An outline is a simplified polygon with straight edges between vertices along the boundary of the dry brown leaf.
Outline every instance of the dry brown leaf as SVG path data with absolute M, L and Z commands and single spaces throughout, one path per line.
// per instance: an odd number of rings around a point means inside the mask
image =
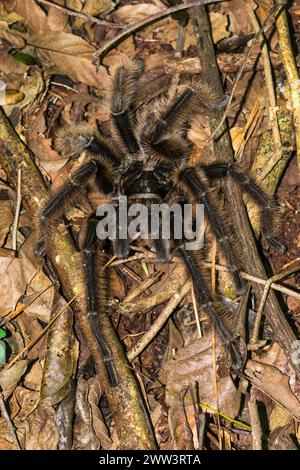
M 107 449 L 110 448 L 111 442 L 110 438 L 99 409 L 97 406 L 101 395 L 101 389 L 98 381 L 95 377 L 87 381 L 80 377 L 77 384 L 76 399 L 76 407 L 75 409 L 76 415 L 74 427 L 74 435 L 75 439 L 74 446 L 75 450 L 84 449 L 95 450 L 100 448 L 102 446 Z
M 43 368 L 40 361 L 38 360 L 34 362 L 29 371 L 24 378 L 24 386 L 29 389 L 35 391 L 39 391 L 41 386 L 43 370 Z
M 19 258 L 12 259 L 4 258 L 0 258 L 0 271 L 3 275 L 1 284 L 0 312 L 0 316 L 15 309 L 15 307 L 20 297 L 25 293 L 27 284 L 35 274 L 37 269 L 36 267 L 27 257 L 23 249 L 21 250 Z
M 61 32 L 51 32 L 41 35 L 36 35 L 30 38 L 33 45 L 43 50 L 43 54 L 54 62 L 61 71 L 67 75 L 73 80 L 82 82 L 95 87 L 101 88 L 104 80 L 107 76 L 106 68 L 100 66 L 97 74 L 96 67 L 92 64 L 93 56 L 95 52 L 95 48 L 78 36 L 69 33 Z
M 36 275 L 39 269 L 38 261 L 33 252 L 32 239 L 28 238 L 21 248 L 18 258 L 11 259 L 7 258 L 0 258 L 0 271 L 3 275 L 1 289 L 2 289 L 0 301 L 0 315 L 3 315 L 15 309 L 17 303 L 22 295 L 24 295 L 26 292 L 30 294 L 39 293 L 51 284 L 47 276 L 41 270 L 37 277 Z M 49 319 L 52 306 L 53 296 L 53 290 L 52 288 L 43 294 L 43 298 L 36 301 L 38 317 L 46 321 Z M 35 316 L 33 304 L 29 309 L 30 315 Z
M 266 363 L 260 361 L 249 360 L 246 365 L 245 374 L 254 385 L 279 404 L 292 415 L 295 419 L 300 420 L 300 401 L 298 398 L 296 393 L 293 393 L 293 389 L 296 385 L 299 397 L 299 383 L 295 384 L 291 383 L 289 376 L 283 373 L 277 368 Z
M 19 360 L 9 369 L 3 369 L 0 373 L 0 385 L 5 398 L 6 397 L 9 396 L 13 391 L 17 385 L 19 381 L 26 371 L 27 370 L 28 360 Z
M 17 48 L 21 48 L 25 46 L 25 41 L 17 32 L 13 31 L 12 31 L 8 28 L 7 24 L 2 21 L 0 23 L 0 38 L 3 39 L 13 46 Z
M 50 406 L 38 406 L 28 417 L 24 423 L 18 425 L 18 436 L 20 433 L 23 437 L 24 446 L 26 450 L 55 450 L 58 448 L 59 438 L 59 434 L 56 425 L 56 418 L 54 409 Z
M 13 419 L 16 426 L 17 427 L 23 423 L 36 407 L 38 402 L 39 394 L 38 392 L 30 390 L 20 386 L 17 386 L 10 400 L 10 404 L 12 411 L 11 415 Z
M 240 393 L 235 386 L 229 374 L 224 376 L 223 369 L 221 362 L 225 355 L 224 346 L 217 337 L 216 345 L 218 396 L 216 394 L 214 383 L 214 378 L 213 355 L 211 341 L 211 335 L 207 335 L 202 338 L 179 350 L 173 359 L 168 362 L 165 367 L 164 372 L 166 379 L 166 402 L 169 407 L 169 421 L 172 436 L 175 442 L 176 448 L 181 449 L 184 444 L 188 449 L 191 444 L 191 431 L 187 423 L 183 417 L 187 416 L 191 417 L 194 413 L 192 400 L 191 396 L 186 394 L 188 387 L 198 384 L 200 405 L 204 405 L 203 411 L 206 411 L 205 405 L 223 413 L 233 419 L 238 413 L 240 405 Z
M 14 214 L 13 214 L 11 202 L 8 200 L 1 200 L 0 203 L 0 210 L 1 214 L 0 225 L 0 246 L 2 247 L 6 239 L 14 220 Z
M 4 107 L 5 113 L 9 116 L 17 109 L 22 109 L 31 104 L 44 89 L 44 83 L 42 74 L 40 69 L 36 67 L 31 67 L 30 72 L 26 76 L 24 82 L 20 88 L 20 92 L 21 92 L 25 95 L 20 103 L 14 104 L 8 104 Z
M 210 16 L 211 25 L 214 43 L 216 43 L 222 39 L 226 38 L 230 36 L 230 32 L 227 30 L 228 24 L 228 19 L 227 15 L 219 12 L 211 12 L 209 16 Z
M 68 24 L 69 20 L 69 15 L 61 11 L 56 8 L 52 8 L 50 7 L 48 11 L 47 22 L 48 26 L 51 31 L 62 31 L 71 32 L 71 28 Z
M 1 417 L 0 420 L 0 450 L 4 450 L 7 451 L 12 450 L 16 450 L 16 446 L 13 442 L 9 428 L 5 419 Z
M 230 134 L 233 147 L 234 151 L 236 152 L 240 147 L 244 137 L 244 128 L 239 127 L 235 127 L 230 129 Z
M 288 424 L 291 420 L 292 418 L 290 413 L 289 413 L 276 403 L 275 403 L 269 419 L 270 431 L 272 432 L 279 428 L 281 428 Z
M 140 21 L 149 16 L 158 13 L 163 9 L 153 4 L 145 3 L 139 3 L 141 4 L 127 5 L 122 6 L 113 12 L 112 15 L 113 20 L 118 23 L 131 24 Z
M 16 61 L 13 56 L 4 51 L 0 51 L 0 55 L 1 71 L 2 73 L 7 74 L 11 73 L 22 74 L 26 72 L 28 70 L 29 66 L 20 62 Z
M 98 17 L 98 16 L 102 15 L 104 16 L 110 12 L 113 8 L 115 4 L 110 0 L 87 0 L 82 4 L 84 5 L 80 5 L 80 9 L 75 10 L 89 15 Z M 82 18 L 76 18 L 73 27 L 76 28 L 80 29 L 85 22 L 86 24 L 86 20 Z
M 47 16 L 43 9 L 38 5 L 38 3 L 33 0 L 15 0 L 15 4 L 14 11 L 15 11 L 24 18 L 25 21 L 31 31 L 37 33 L 44 33 L 47 29 Z

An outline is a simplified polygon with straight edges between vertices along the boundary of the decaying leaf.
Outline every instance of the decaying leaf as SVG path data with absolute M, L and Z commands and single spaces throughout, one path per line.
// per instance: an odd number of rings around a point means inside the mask
M 215 386 L 213 360 L 213 354 L 210 334 L 202 338 L 179 350 L 173 359 L 166 363 L 164 370 L 166 381 L 166 402 L 169 407 L 169 420 L 172 436 L 175 442 L 176 448 L 181 449 L 183 445 L 188 446 L 184 448 L 190 448 L 192 440 L 191 431 L 189 428 L 187 418 L 183 422 L 183 417 L 194 413 L 192 397 L 188 392 L 188 388 L 196 383 L 199 393 L 199 406 L 203 405 L 203 411 L 210 409 L 218 410 L 229 417 L 234 418 L 238 414 L 240 403 L 240 394 L 228 372 L 224 375 L 224 370 L 222 366 L 221 359 L 224 355 L 224 346 L 217 337 L 216 344 L 216 365 L 218 389 L 218 393 L 216 394 Z
M 40 404 L 49 404 L 54 405 L 62 401 L 70 391 L 71 387 L 71 380 L 75 373 L 77 363 L 78 351 L 78 344 L 73 333 L 73 314 L 69 306 L 60 315 L 48 333 L 47 342 L 47 349 L 44 366 L 43 379 L 41 387 Z M 51 315 L 55 315 L 65 307 L 66 302 L 59 298 Z
M 26 420 L 18 425 L 18 435 L 22 437 L 23 445 L 26 450 L 56 450 L 59 442 L 59 436 L 56 425 L 55 414 L 55 410 L 50 406 L 38 406 L 27 418 Z
M 98 449 L 101 447 L 107 449 L 111 447 L 111 441 L 107 429 L 100 411 L 97 405 L 101 395 L 101 389 L 98 380 L 94 378 L 87 381 L 82 377 L 78 381 L 77 387 L 76 402 L 76 416 L 74 428 L 75 441 L 74 445 L 76 449 Z
M 27 369 L 28 364 L 28 360 L 18 360 L 12 367 L 8 369 L 3 369 L 0 373 L 0 384 L 3 393 L 5 397 L 9 396 L 13 391 L 17 385 L 21 378 L 25 373 Z

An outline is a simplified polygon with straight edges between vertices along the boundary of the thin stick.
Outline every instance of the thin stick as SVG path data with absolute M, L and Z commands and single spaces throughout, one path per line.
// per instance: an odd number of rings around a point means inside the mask
M 187 281 L 183 286 L 179 292 L 174 294 L 167 304 L 158 317 L 151 326 L 150 328 L 143 336 L 133 347 L 127 354 L 128 360 L 131 362 L 144 350 L 157 334 L 163 326 L 175 309 L 183 299 L 189 292 L 191 287 L 190 281 Z
M 291 296 L 300 300 L 300 293 L 294 291 L 290 289 L 275 283 L 272 283 L 271 288 L 275 290 L 279 291 L 287 295 Z M 247 280 L 252 281 L 258 284 L 265 285 L 267 284 L 268 280 L 265 280 L 249 274 L 245 272 L 241 271 L 240 273 L 241 277 Z M 218 271 L 225 272 L 229 272 L 229 267 L 217 264 L 216 265 L 215 269 Z M 210 267 L 211 263 L 207 262 L 203 263 L 209 267 Z
M 263 180 L 272 170 L 275 165 L 279 162 L 282 157 L 282 146 L 280 133 L 277 116 L 277 112 L 276 99 L 274 90 L 272 73 L 269 52 L 265 36 L 263 36 L 264 42 L 261 50 L 264 67 L 264 72 L 269 105 L 269 117 L 273 136 L 275 153 L 273 151 L 272 157 L 265 167 L 260 170 L 260 180 Z M 260 26 L 252 5 L 246 2 L 247 7 L 247 11 L 251 19 L 254 28 L 257 34 L 260 30 Z
M 199 338 L 203 337 L 201 327 L 198 310 L 197 304 L 194 292 L 194 289 L 193 284 L 191 287 L 192 299 L 194 314 L 198 331 L 199 335 Z
M 14 258 L 16 257 L 16 253 L 13 249 L 1 248 L 0 249 L 0 257 L 5 257 Z
M 282 60 L 288 83 L 290 91 L 290 96 L 292 108 L 293 120 L 295 130 L 295 134 L 297 153 L 298 168 L 300 169 L 300 84 L 299 75 L 296 62 L 293 53 L 290 37 L 289 28 L 286 11 L 285 10 L 281 12 L 276 24 L 278 34 Z
M 144 260 L 147 259 L 144 253 L 141 254 L 137 254 L 129 257 L 125 259 L 117 259 L 117 260 L 110 263 L 109 264 L 110 267 L 115 266 L 117 266 L 131 262 L 140 260 Z M 157 255 L 153 254 L 153 258 L 156 258 L 156 256 Z M 152 261 L 152 256 L 151 259 Z M 150 258 L 150 255 L 149 256 Z
M 265 29 L 269 21 L 274 15 L 275 18 L 284 6 L 285 2 L 277 7 L 277 5 L 272 8 L 269 14 L 264 22 L 261 26 L 259 30 L 255 35 L 252 40 L 252 42 L 246 53 L 241 67 L 239 71 L 236 76 L 230 95 L 227 105 L 222 118 L 220 122 L 214 131 L 211 136 L 212 141 L 218 133 L 220 129 L 224 123 L 228 115 L 230 108 L 235 92 L 236 88 L 244 70 L 247 62 L 249 59 L 254 46 L 262 33 Z
M 265 282 L 265 287 L 260 302 L 259 306 L 257 310 L 253 332 L 250 343 L 257 343 L 259 334 L 259 329 L 263 312 L 270 288 L 274 281 L 283 280 L 281 279 L 286 278 L 299 271 L 300 270 L 300 266 L 298 265 L 295 267 L 273 276 Z
M 253 395 L 253 386 L 251 390 L 251 395 L 250 399 L 248 403 L 248 408 L 251 426 L 252 440 L 252 450 L 262 450 L 262 442 L 261 440 L 262 436 L 262 432 L 258 410 L 257 402 Z
M 212 353 L 213 375 L 213 380 L 214 390 L 216 398 L 216 407 L 217 411 L 216 415 L 218 431 L 219 447 L 221 451 L 223 447 L 223 432 L 221 428 L 220 416 L 219 411 L 219 395 L 218 386 L 217 375 L 217 371 L 216 344 L 216 328 L 214 323 L 212 331 Z
M 123 300 L 123 302 L 129 302 L 135 300 L 142 293 L 147 289 L 160 280 L 162 274 L 163 273 L 159 272 L 158 273 L 154 273 L 151 277 L 147 278 L 141 282 L 130 291 Z
M 153 23 L 161 20 L 177 12 L 186 10 L 192 8 L 196 6 L 222 2 L 225 0 L 196 0 L 193 2 L 182 3 L 174 6 L 145 18 L 129 27 L 111 40 L 106 43 L 102 48 L 96 51 L 93 62 L 95 65 L 99 65 L 103 59 L 106 54 L 114 47 L 129 36 L 134 33 L 140 29 Z
M 17 188 L 17 198 L 15 214 L 12 235 L 12 248 L 16 253 L 17 249 L 17 234 L 18 224 L 21 206 L 21 201 L 22 197 L 21 192 L 21 169 L 18 169 Z
M 9 363 L 4 366 L 4 369 L 8 369 L 12 367 L 23 355 L 26 352 L 34 346 L 49 329 L 53 324 L 56 320 L 66 309 L 80 294 L 81 293 L 78 293 L 53 317 L 45 328 L 17 354 Z
M 4 399 L 1 390 L 0 391 L 0 410 L 2 415 L 6 422 L 11 435 L 14 443 L 17 449 L 18 450 L 22 450 L 21 446 L 14 427 L 6 408 Z
M 126 25 L 124 25 L 108 22 L 104 20 L 99 19 L 91 15 L 83 13 L 77 12 L 68 8 L 59 5 L 50 1 L 46 0 L 37 0 L 38 2 L 57 9 L 65 13 L 69 16 L 72 16 L 81 18 L 95 23 L 115 29 L 126 28 Z
M 215 269 L 217 253 L 217 241 L 215 236 L 213 239 L 213 240 L 211 252 L 211 288 L 212 296 L 213 300 L 215 300 L 216 292 L 216 269 Z

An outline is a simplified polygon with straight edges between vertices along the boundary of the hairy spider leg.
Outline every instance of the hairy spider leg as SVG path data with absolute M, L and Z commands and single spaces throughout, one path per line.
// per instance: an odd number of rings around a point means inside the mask
M 85 282 L 87 290 L 88 308 L 88 317 L 90 321 L 99 345 L 108 379 L 111 387 L 116 387 L 118 383 L 117 373 L 115 368 L 111 351 L 104 339 L 101 333 L 101 313 L 106 297 L 106 281 L 103 269 L 103 259 L 97 251 L 96 226 L 99 220 L 96 216 L 92 216 L 89 220 L 86 236 L 83 248 L 83 252 L 85 271 Z M 70 177 L 70 181 L 65 184 L 48 202 L 42 210 L 40 214 L 40 219 L 42 223 L 54 216 L 57 211 L 64 207 L 65 200 L 72 196 L 78 189 L 81 185 L 87 181 L 89 177 L 100 169 L 104 170 L 104 165 L 94 160 L 90 160 L 82 164 L 80 168 Z M 97 281 L 99 277 L 101 282 Z
M 115 70 L 112 81 L 111 98 L 110 111 L 114 127 L 130 154 L 134 154 L 138 152 L 140 148 L 134 130 L 135 113 L 134 112 L 134 101 L 137 81 L 143 70 L 143 65 L 142 61 L 137 61 L 130 63 L 125 63 L 121 65 Z
M 176 99 L 169 104 L 165 105 L 162 109 L 160 118 L 158 119 L 152 132 L 151 143 L 154 146 L 158 147 L 158 146 L 162 147 L 162 152 L 164 154 L 163 140 L 164 134 L 169 130 L 171 126 L 175 125 L 177 120 L 182 117 L 182 113 L 190 102 L 192 97 L 194 96 L 194 92 L 192 88 L 188 86 Z M 182 127 L 182 123 L 180 123 L 180 127 Z
M 262 190 L 244 170 L 229 162 L 220 162 L 201 167 L 209 179 L 215 179 L 222 178 L 229 175 L 261 206 L 261 229 L 262 237 L 266 239 L 271 246 L 281 253 L 284 253 L 286 248 L 273 234 L 273 224 L 275 209 L 274 204 L 270 197 Z
M 120 218 L 120 211 L 119 206 L 117 203 L 116 210 L 116 239 L 115 239 L 113 244 L 114 254 L 120 259 L 125 259 L 128 257 L 129 253 L 129 248 L 128 227 L 128 223 L 124 225 L 125 221 L 125 219 L 123 222 L 123 218 Z
M 229 237 L 220 224 L 218 215 L 210 194 L 210 192 L 205 181 L 205 175 L 195 171 L 193 167 L 188 167 L 181 170 L 178 175 L 179 182 L 182 182 L 184 188 L 188 194 L 192 195 L 193 199 L 204 204 L 205 213 L 208 219 L 213 232 L 229 266 L 230 271 L 235 287 L 235 289 L 238 294 L 242 293 L 244 289 L 244 285 L 238 269 L 238 264 L 229 242 Z
M 106 374 L 111 387 L 118 387 L 119 381 L 111 349 L 102 334 L 101 319 L 106 302 L 107 279 L 104 270 L 105 260 L 102 253 L 98 251 L 98 246 L 96 233 L 96 229 L 99 219 L 94 213 L 88 220 L 87 232 L 83 248 L 83 253 L 86 283 L 88 308 L 87 309 L 87 314 L 100 349 Z
M 168 263 L 170 262 L 170 258 L 169 245 L 168 240 L 166 240 L 162 237 L 161 224 L 160 224 L 158 236 L 158 238 L 153 239 L 153 243 L 158 259 L 163 263 Z
M 79 155 L 84 151 L 88 151 L 97 160 L 101 160 L 112 167 L 118 167 L 121 160 L 116 154 L 114 147 L 111 144 L 111 140 L 104 136 L 100 130 L 86 123 L 76 124 L 72 123 L 58 131 L 55 138 L 55 144 L 58 151 L 64 155 L 73 157 L 73 158 Z
M 206 281 L 203 276 L 201 267 L 199 265 L 199 257 L 195 252 L 186 250 L 184 245 L 179 245 L 178 250 L 179 254 L 185 265 L 192 279 L 196 297 L 199 303 L 207 313 L 215 325 L 218 333 L 220 337 L 227 347 L 231 356 L 232 364 L 231 368 L 235 372 L 241 371 L 243 367 L 243 360 L 240 352 L 234 340 L 221 319 L 220 314 L 212 302 L 210 294 L 208 290 Z
M 69 181 L 52 196 L 40 212 L 39 217 L 41 223 L 45 222 L 53 216 L 57 215 L 56 212 L 60 210 L 64 205 L 66 200 L 71 197 L 76 193 L 77 193 L 82 184 L 93 174 L 97 171 L 98 165 L 94 160 L 90 160 L 90 161 L 83 163 L 81 167 L 71 176 Z
M 148 212 L 148 225 L 150 229 L 152 241 L 156 254 L 159 260 L 163 263 L 170 263 L 170 246 L 169 240 L 163 237 L 162 228 L 162 214 L 161 209 L 158 214 L 159 219 L 156 223 L 156 227 L 153 227 L 151 213 L 151 209 Z M 150 209 L 152 204 L 156 204 L 162 201 L 154 200 L 149 199 L 148 202 Z

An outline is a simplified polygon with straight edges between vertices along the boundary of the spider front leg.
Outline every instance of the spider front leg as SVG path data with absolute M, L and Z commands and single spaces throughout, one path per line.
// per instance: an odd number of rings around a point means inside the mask
M 132 62 L 125 62 L 117 67 L 113 73 L 113 77 L 111 87 L 111 95 L 110 110 L 113 123 L 116 134 L 126 146 L 128 153 L 133 154 L 139 152 L 139 145 L 134 130 L 135 119 L 134 110 L 134 103 L 137 81 L 143 70 L 143 63 L 140 59 Z
M 69 180 L 56 192 L 51 196 L 46 204 L 39 213 L 39 221 L 42 227 L 46 227 L 48 223 L 53 220 L 57 220 L 68 207 L 71 206 L 75 199 L 81 194 L 82 188 L 91 177 L 96 174 L 98 186 L 111 186 L 113 169 L 108 162 L 99 155 L 97 160 L 95 159 L 91 159 L 83 163 L 74 173 L 70 175 Z
M 224 162 L 222 163 L 216 163 L 202 167 L 206 175 L 210 179 L 215 179 L 222 178 L 229 175 L 261 206 L 261 233 L 263 238 L 267 240 L 270 245 L 276 250 L 281 253 L 285 253 L 285 246 L 273 235 L 274 219 L 274 215 L 276 211 L 274 204 L 270 197 L 261 189 L 247 173 L 236 165 L 230 162 Z
M 120 158 L 117 154 L 116 150 L 112 144 L 111 140 L 104 136 L 100 131 L 100 130 L 86 123 L 79 124 L 71 124 L 59 130 L 55 138 L 55 147 L 62 155 L 74 158 L 81 154 L 84 151 L 88 151 L 92 157 L 103 162 L 112 167 L 117 167 L 120 163 Z
M 188 124 L 190 118 L 200 111 L 202 104 L 209 109 L 221 109 L 226 103 L 227 97 L 225 96 L 220 99 L 213 95 L 213 91 L 208 83 L 202 80 L 196 80 L 181 87 L 182 91 L 174 93 L 171 92 L 167 94 L 163 98 L 154 100 L 151 111 L 146 111 L 141 117 L 137 130 L 141 146 L 159 159 L 163 158 L 172 163 L 181 162 L 186 160 L 190 152 L 191 144 L 187 138 Z
M 101 326 L 101 315 L 105 314 L 104 310 L 106 306 L 107 298 L 107 277 L 105 271 L 105 259 L 102 252 L 100 251 L 96 233 L 97 225 L 100 219 L 94 214 L 89 218 L 85 241 L 83 247 L 83 252 L 85 275 L 85 280 L 87 299 L 87 315 L 89 319 L 97 341 L 101 354 L 108 380 L 112 388 L 118 386 L 119 381 L 111 349 L 103 336 Z
M 176 176 L 177 181 L 187 195 L 191 198 L 193 202 L 202 202 L 204 205 L 204 209 L 212 230 L 223 253 L 227 262 L 234 283 L 235 289 L 238 294 L 242 293 L 244 289 L 244 285 L 241 277 L 239 273 L 238 264 L 229 241 L 229 237 L 224 230 L 220 221 L 220 215 L 217 208 L 212 191 L 209 189 L 207 180 L 203 171 L 199 170 L 197 171 L 192 167 L 186 167 L 179 170 Z
M 41 236 L 36 245 L 35 250 L 37 255 L 41 256 L 45 255 L 46 241 L 48 234 L 48 227 L 53 223 L 62 217 L 64 212 L 70 207 L 79 194 L 81 187 L 81 185 L 95 173 L 97 169 L 97 163 L 91 160 L 83 164 L 58 191 L 55 192 L 49 199 L 38 215 L 39 228 Z
M 223 322 L 217 309 L 212 301 L 209 291 L 207 287 L 206 280 L 203 274 L 205 267 L 201 265 L 201 259 L 199 255 L 192 251 L 187 251 L 183 244 L 178 247 L 178 251 L 192 279 L 196 298 L 199 303 L 207 313 L 215 325 L 218 333 L 220 337 L 228 349 L 232 360 L 231 369 L 236 373 L 241 371 L 243 367 L 244 361 L 239 349 L 237 346 L 235 341 Z
M 90 160 L 82 165 L 74 174 L 70 176 L 69 181 L 52 196 L 48 201 L 44 207 L 40 212 L 39 217 L 40 223 L 43 225 L 47 220 L 51 220 L 55 216 L 60 215 L 61 211 L 65 209 L 66 204 L 73 201 L 74 196 L 77 194 L 81 187 L 82 183 L 86 182 L 89 177 L 97 171 L 97 164 L 94 160 Z

